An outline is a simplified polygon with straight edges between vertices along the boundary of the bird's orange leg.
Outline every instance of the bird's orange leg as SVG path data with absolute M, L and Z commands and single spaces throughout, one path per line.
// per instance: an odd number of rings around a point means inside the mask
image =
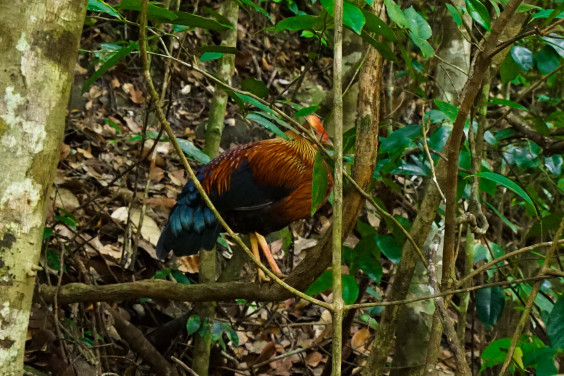
M 256 259 L 260 262 L 260 256 L 258 246 L 258 241 L 257 237 L 255 233 L 250 233 L 249 236 L 251 247 L 252 252 Z M 270 281 L 270 280 L 261 269 L 257 267 L 257 273 L 259 282 L 261 282 L 266 281 L 266 282 Z
M 258 241 L 258 243 L 262 250 L 272 270 L 278 277 L 283 278 L 281 277 L 286 277 L 281 271 L 279 267 L 273 257 L 269 247 L 265 238 L 261 235 L 257 233 L 253 234 L 255 235 Z

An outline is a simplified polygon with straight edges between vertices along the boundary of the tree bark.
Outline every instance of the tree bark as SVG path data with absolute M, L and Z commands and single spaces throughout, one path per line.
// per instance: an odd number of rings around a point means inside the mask
M 211 331 L 215 313 L 215 305 L 211 302 L 202 302 L 197 305 L 195 313 L 199 316 L 204 329 L 203 333 L 194 335 L 193 368 L 199 376 L 205 376 L 209 375 L 210 357 L 212 342 Z M 218 155 L 224 125 L 224 121 L 228 98 L 227 92 L 218 85 L 216 85 L 210 108 L 210 113 L 206 129 L 204 150 L 212 159 Z M 221 45 L 235 47 L 237 42 L 238 3 L 233 0 L 225 0 L 221 9 L 221 14 L 228 19 L 234 26 L 233 30 L 228 30 L 223 33 Z M 200 283 L 214 283 L 216 279 L 216 251 L 215 246 L 211 251 L 200 250 Z M 218 61 L 217 78 L 229 83 L 233 74 L 235 58 L 233 54 L 226 54 Z
M 214 95 L 212 100 L 208 122 L 206 128 L 204 151 L 212 158 L 216 157 L 219 153 L 219 148 L 224 125 L 224 120 L 228 99 L 228 95 L 226 91 L 218 85 L 216 85 Z M 238 13 L 239 7 L 237 2 L 233 0 L 226 0 L 222 6 L 222 14 L 234 25 L 234 30 L 228 30 L 224 32 L 221 45 L 235 47 L 237 42 L 237 33 Z M 219 64 L 216 77 L 230 84 L 234 69 L 235 55 L 231 54 L 226 54 L 219 59 Z
M 0 47 L 2 58 L 0 62 L 0 179 L 0 275 L 0 365 L 3 375 L 22 375 L 26 335 L 35 279 L 41 248 L 46 209 L 64 129 L 66 110 L 87 2 L 78 0 L 49 0 L 42 2 L 19 1 L 0 3 L 0 9 L 2 13 Z

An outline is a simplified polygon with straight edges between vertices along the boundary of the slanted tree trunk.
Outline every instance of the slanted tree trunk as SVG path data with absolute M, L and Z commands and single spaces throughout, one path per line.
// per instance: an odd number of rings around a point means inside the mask
M 442 59 L 437 63 L 436 72 L 436 98 L 457 105 L 468 76 L 471 50 L 468 36 L 464 28 L 458 28 L 451 15 L 445 8 L 440 21 L 440 26 L 436 32 L 440 34 L 442 42 L 437 51 L 437 55 Z M 427 352 L 418 350 L 427 348 L 429 341 L 432 324 L 434 308 L 432 301 L 420 301 L 403 306 L 400 311 L 400 322 L 403 324 L 397 327 L 396 340 L 391 376 L 410 376 L 423 374 Z M 418 260 L 409 290 L 408 297 L 422 296 L 431 294 L 426 268 Z M 423 250 L 425 255 L 435 235 L 432 230 Z M 465 4 L 460 0 L 453 2 L 458 6 Z M 470 17 L 466 15 L 465 22 L 471 24 Z M 443 249 L 439 249 L 439 256 Z
M 53 179 L 64 129 L 66 110 L 87 2 L 79 0 L 48 0 L 40 2 L 17 0 L 9 2 L 0 2 L 1 26 L 0 49 L 2 53 L 0 60 L 0 278 L 0 367 L 2 375 L 22 375 L 26 334 L 43 233 L 46 206 Z

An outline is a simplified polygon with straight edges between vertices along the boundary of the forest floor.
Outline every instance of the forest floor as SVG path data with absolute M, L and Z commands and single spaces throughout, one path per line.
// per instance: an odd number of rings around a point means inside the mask
M 128 57 L 95 82 L 82 94 L 82 85 L 100 64 L 96 53 L 101 43 L 112 43 L 117 39 L 115 25 L 98 19 L 95 24 L 85 27 L 69 108 L 65 135 L 49 208 L 38 284 L 59 286 L 74 282 L 101 285 L 159 278 L 185 283 L 197 283 L 196 263 L 188 260 L 174 260 L 165 264 L 156 258 L 155 245 L 177 196 L 188 179 L 169 143 L 153 141 L 159 129 L 148 103 L 138 55 Z M 107 303 L 49 305 L 38 297 L 34 303 L 28 333 L 26 364 L 37 370 L 54 375 L 147 375 L 154 374 L 145 358 L 131 351 L 131 344 L 118 333 L 112 311 L 140 330 L 168 360 L 172 355 L 190 366 L 193 340 L 198 333 L 187 333 L 194 328 L 193 304 L 145 299 Z M 293 298 L 282 302 L 268 303 L 246 301 L 218 302 L 216 308 L 211 375 L 321 375 L 327 366 L 331 343 L 331 318 L 330 311 Z M 234 83 L 236 87 L 247 77 L 264 80 L 273 96 L 281 94 L 307 64 L 307 53 L 314 48 L 296 35 L 280 34 L 277 40 L 259 32 L 264 26 L 264 19 L 242 11 Z M 165 107 L 176 134 L 201 148 L 213 85 L 201 75 L 184 67 L 172 65 L 172 73 Z M 274 255 L 287 273 L 303 258 L 302 250 L 312 246 L 329 225 L 331 210 L 325 210 L 312 220 L 294 224 L 290 230 L 272 236 Z M 358 374 L 366 360 L 375 322 L 367 315 L 358 314 L 352 323 L 344 374 Z M 234 146 L 269 137 L 265 130 L 244 120 L 236 104 L 231 101 L 227 110 L 222 148 L 228 150 Z M 319 102 L 330 85 L 332 59 L 322 56 L 311 69 L 295 97 L 305 105 Z M 440 363 L 446 374 L 455 369 L 454 358 L 445 349 Z M 375 294 L 383 295 L 383 287 L 370 285 L 362 301 L 373 301 Z M 214 35 L 191 31 L 186 33 L 186 44 L 192 39 L 213 39 Z M 254 279 L 255 268 L 248 262 L 237 279 Z M 230 242 L 218 252 L 221 264 L 231 255 Z M 154 73 L 157 83 L 165 65 L 155 58 Z M 391 265 L 385 264 L 383 280 L 388 280 Z M 353 247 L 358 240 L 353 234 L 346 243 Z M 202 65 L 212 71 L 215 65 L 212 60 Z M 319 294 L 321 299 L 331 300 L 330 294 Z M 141 137 L 145 127 L 150 139 Z M 367 221 L 378 220 L 369 214 Z

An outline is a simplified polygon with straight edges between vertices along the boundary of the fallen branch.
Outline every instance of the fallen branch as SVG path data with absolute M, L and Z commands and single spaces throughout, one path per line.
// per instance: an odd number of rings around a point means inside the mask
M 149 365 L 156 374 L 167 376 L 178 376 L 176 369 L 161 355 L 145 337 L 142 332 L 128 321 L 123 318 L 116 310 L 109 308 L 108 311 L 114 320 L 114 326 L 120 336 L 131 348 L 138 355 Z

